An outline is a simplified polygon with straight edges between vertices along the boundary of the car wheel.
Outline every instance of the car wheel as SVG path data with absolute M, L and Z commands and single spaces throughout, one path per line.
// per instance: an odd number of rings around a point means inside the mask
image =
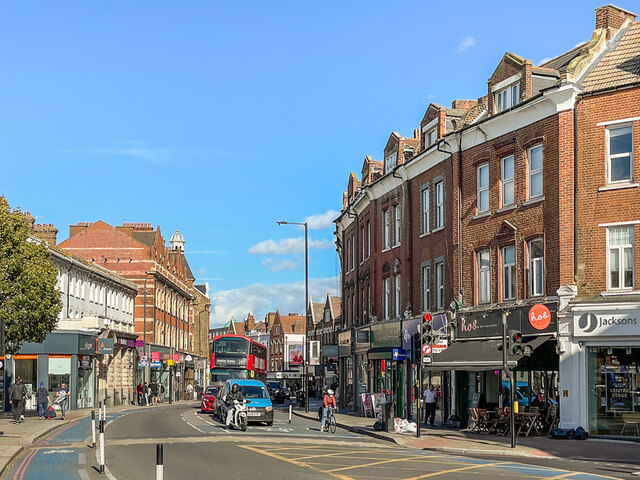
M 271 421 L 267 421 L 266 424 L 269 428 L 270 427 L 273 425 L 273 420 Z

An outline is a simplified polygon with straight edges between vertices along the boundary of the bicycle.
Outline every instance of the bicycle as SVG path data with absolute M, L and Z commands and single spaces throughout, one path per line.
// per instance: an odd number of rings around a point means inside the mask
M 335 433 L 337 428 L 336 423 L 336 422 L 332 407 L 328 407 L 327 412 L 327 417 L 326 421 L 327 423 L 327 427 L 330 433 L 334 434 Z

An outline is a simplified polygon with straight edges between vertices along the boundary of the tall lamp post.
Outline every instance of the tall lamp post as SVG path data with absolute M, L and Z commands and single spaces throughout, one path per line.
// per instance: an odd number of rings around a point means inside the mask
M 306 325 L 309 317 L 309 300 L 308 277 L 308 222 L 294 222 L 280 221 L 275 223 L 279 225 L 299 225 L 304 226 L 305 234 L 305 355 L 303 371 L 304 371 L 304 378 L 303 389 L 305 400 L 305 413 L 309 413 L 308 382 L 308 373 L 309 351 L 307 339 Z

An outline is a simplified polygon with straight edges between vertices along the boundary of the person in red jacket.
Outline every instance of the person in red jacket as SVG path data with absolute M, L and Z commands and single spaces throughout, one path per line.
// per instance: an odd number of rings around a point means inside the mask
M 328 413 L 328 409 L 331 408 L 335 409 L 337 405 L 336 404 L 336 400 L 334 395 L 334 391 L 332 389 L 328 389 L 324 396 L 323 401 L 323 411 L 321 423 L 321 431 L 323 433 Z

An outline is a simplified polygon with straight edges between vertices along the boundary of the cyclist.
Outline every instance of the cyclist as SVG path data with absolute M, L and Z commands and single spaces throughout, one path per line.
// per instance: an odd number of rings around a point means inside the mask
M 327 418 L 328 413 L 328 409 L 331 408 L 336 409 L 336 400 L 334 395 L 334 391 L 332 389 L 328 389 L 324 396 L 323 401 L 323 410 L 321 424 L 321 432 L 324 432 L 324 429 Z

